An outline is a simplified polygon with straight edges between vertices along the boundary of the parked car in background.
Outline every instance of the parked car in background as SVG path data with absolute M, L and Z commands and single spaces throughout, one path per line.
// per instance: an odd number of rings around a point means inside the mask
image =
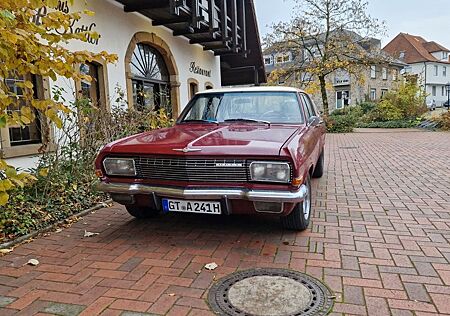
M 321 177 L 324 171 L 325 126 L 309 96 L 305 92 L 293 88 L 271 87 L 208 90 L 197 94 L 186 107 L 174 127 L 147 132 L 120 140 L 107 145 L 101 151 L 96 161 L 96 171 L 100 178 L 99 189 L 110 194 L 113 200 L 124 205 L 130 214 L 138 218 L 150 217 L 159 213 L 176 212 L 202 213 L 216 215 L 245 214 L 271 214 L 280 218 L 283 225 L 286 229 L 305 230 L 310 222 L 312 207 L 311 177 Z

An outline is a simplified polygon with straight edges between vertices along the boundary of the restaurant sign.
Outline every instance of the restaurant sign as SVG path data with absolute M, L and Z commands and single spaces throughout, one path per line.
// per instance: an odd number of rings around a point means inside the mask
M 198 66 L 197 65 L 195 61 L 194 61 L 190 63 L 190 66 L 189 71 L 192 73 L 208 77 L 211 77 L 211 70 L 206 70 Z
M 74 34 L 85 32 L 94 32 L 97 25 L 93 22 L 88 24 L 84 24 L 78 20 L 73 20 L 67 30 L 57 30 L 56 32 L 61 35 L 69 33 Z M 40 25 L 43 17 L 47 15 L 48 11 L 48 7 L 43 7 L 36 11 L 33 21 L 35 24 Z M 68 14 L 70 11 L 69 1 L 59 0 L 57 6 L 52 9 Z M 94 38 L 90 35 L 86 35 L 88 43 L 95 45 L 99 44 L 100 35 L 98 36 L 99 38 Z

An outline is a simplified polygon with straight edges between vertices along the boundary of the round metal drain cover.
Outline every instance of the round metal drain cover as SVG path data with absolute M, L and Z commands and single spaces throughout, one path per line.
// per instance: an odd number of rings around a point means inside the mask
M 333 304 L 332 295 L 329 289 L 318 280 L 302 273 L 294 271 L 282 269 L 254 269 L 234 273 L 220 280 L 212 286 L 209 292 L 208 299 L 210 305 L 214 312 L 220 315 L 261 316 L 327 315 Z

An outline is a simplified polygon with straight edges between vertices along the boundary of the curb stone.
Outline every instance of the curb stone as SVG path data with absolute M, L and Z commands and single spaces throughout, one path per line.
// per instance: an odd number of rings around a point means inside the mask
M 95 206 L 72 215 L 65 219 L 56 222 L 50 225 L 38 230 L 32 232 L 23 236 L 17 238 L 13 240 L 0 244 L 0 249 L 10 248 L 27 240 L 35 237 L 38 235 L 49 232 L 57 226 L 64 223 L 66 220 L 78 217 L 84 216 L 94 211 L 108 207 L 105 205 L 113 201 L 110 199 L 100 203 Z

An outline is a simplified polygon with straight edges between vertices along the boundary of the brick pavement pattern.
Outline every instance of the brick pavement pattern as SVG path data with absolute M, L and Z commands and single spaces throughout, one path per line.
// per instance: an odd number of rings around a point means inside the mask
M 205 301 L 208 289 L 215 280 L 237 270 L 255 267 L 271 267 L 288 268 L 304 272 L 323 280 L 337 294 L 333 315 L 450 315 L 450 134 L 412 131 L 365 130 L 353 134 L 328 136 L 326 151 L 326 172 L 323 178 L 312 182 L 315 193 L 315 212 L 310 230 L 300 233 L 283 231 L 276 219 L 244 217 L 215 217 L 175 214 L 146 221 L 133 220 L 120 205 L 101 210 L 82 219 L 71 227 L 20 246 L 12 253 L 0 258 L 0 315 L 47 315 L 212 315 Z M 215 261 L 219 266 L 215 271 L 205 271 L 202 266 Z M 31 258 L 37 258 L 41 263 L 35 267 L 24 264 Z M 85 230 L 100 234 L 90 238 L 82 238 Z

